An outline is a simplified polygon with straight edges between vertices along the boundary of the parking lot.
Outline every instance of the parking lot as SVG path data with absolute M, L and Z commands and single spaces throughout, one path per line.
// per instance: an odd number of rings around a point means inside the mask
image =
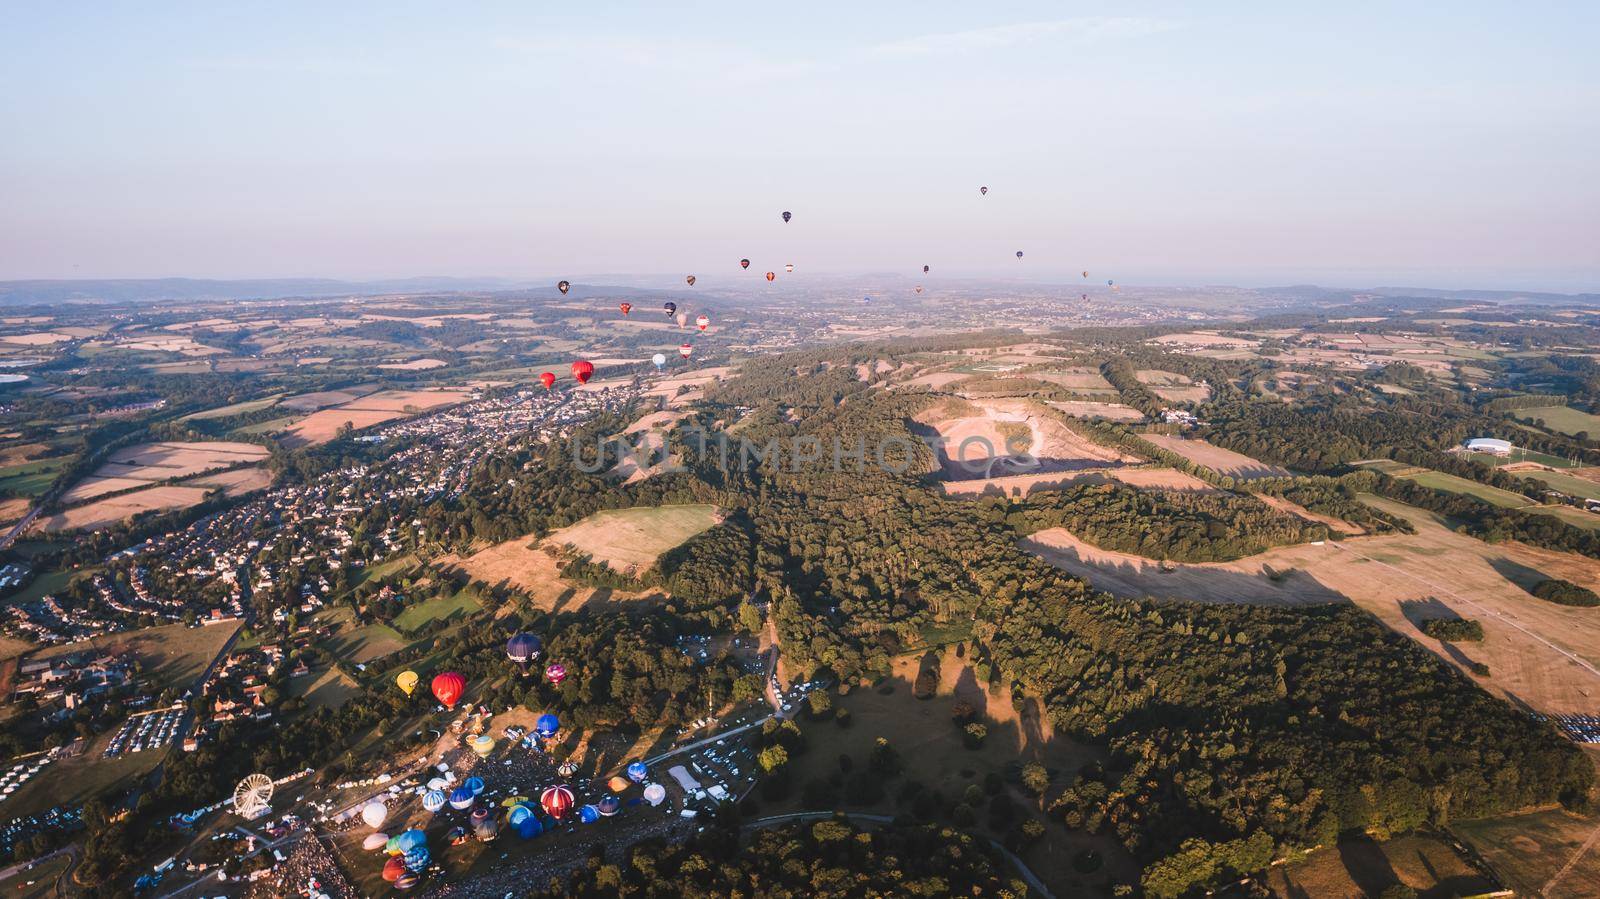
M 130 716 L 113 737 L 103 754 L 106 759 L 126 754 L 166 747 L 177 738 L 184 711 L 180 706 Z
M 1550 718 L 1563 733 L 1571 739 L 1577 742 L 1589 744 L 1600 744 L 1600 716 L 1590 715 L 1557 715 Z

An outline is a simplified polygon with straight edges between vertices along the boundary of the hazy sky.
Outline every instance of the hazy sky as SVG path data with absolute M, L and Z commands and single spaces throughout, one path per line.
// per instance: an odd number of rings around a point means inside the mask
M 495 275 L 538 278 L 612 272 L 687 274 L 730 283 L 741 255 L 759 270 L 793 262 L 801 272 L 911 272 L 1056 278 L 1084 269 L 1128 282 L 1391 284 L 1600 290 L 1600 3 L 1473 3 L 809 3 L 805 4 L 281 3 L 19 3 L 6 8 L 0 40 L 0 278 Z

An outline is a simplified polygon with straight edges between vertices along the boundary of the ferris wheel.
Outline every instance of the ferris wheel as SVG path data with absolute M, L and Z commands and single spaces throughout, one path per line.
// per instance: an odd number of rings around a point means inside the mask
M 233 796 L 233 805 L 235 812 L 247 819 L 254 819 L 269 811 L 269 802 L 273 794 L 274 784 L 270 777 L 260 773 L 254 773 L 241 780 L 235 789 Z

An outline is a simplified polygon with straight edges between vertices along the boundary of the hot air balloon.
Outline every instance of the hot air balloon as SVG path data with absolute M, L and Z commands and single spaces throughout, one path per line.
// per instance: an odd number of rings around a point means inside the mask
M 558 773 L 565 778 L 571 778 L 577 771 L 577 765 L 570 759 L 561 763 L 558 767 Z
M 1018 259 L 1023 258 L 1023 251 L 1019 250 L 1015 252 Z
M 469 808 L 473 805 L 475 797 L 471 790 L 464 786 L 455 789 L 450 795 L 448 801 L 450 806 L 456 810 L 463 810 Z
M 557 377 L 552 372 L 546 371 L 539 375 L 539 380 L 547 390 L 552 389 Z
M 420 829 L 411 829 L 400 833 L 397 846 L 402 853 L 408 853 L 420 847 L 426 847 L 426 833 Z
M 1109 278 L 1106 282 L 1108 286 L 1114 286 L 1114 281 L 1110 279 Z
M 919 295 L 923 292 L 923 288 L 920 284 L 914 287 L 914 292 Z
M 402 851 L 399 846 L 401 834 L 395 834 L 389 838 L 385 845 L 384 850 L 388 855 L 395 856 L 400 855 Z
M 554 685 L 558 686 L 567 677 L 567 670 L 563 663 L 557 662 L 552 662 L 546 669 L 545 673 L 548 680 Z
M 443 808 L 447 800 L 445 795 L 441 790 L 429 790 L 423 797 L 422 804 L 425 810 L 431 813 L 435 813 Z
M 666 302 L 663 306 L 663 310 L 666 316 L 670 319 L 677 311 L 677 304 L 673 302 Z
M 620 775 L 615 775 L 607 780 L 607 786 L 612 792 L 619 793 L 625 791 L 631 786 L 631 782 L 627 778 Z
M 586 804 L 580 809 L 579 816 L 580 822 L 584 824 L 591 824 L 597 822 L 601 816 L 599 810 L 594 804 Z
M 448 709 L 453 709 L 465 691 L 466 682 L 464 676 L 456 672 L 444 672 L 434 677 L 431 683 L 432 694 Z
M 689 318 L 687 312 L 681 312 L 676 317 L 676 323 L 680 328 L 685 327 L 688 323 Z
M 988 190 L 987 186 L 980 186 L 980 195 L 986 195 Z
M 560 722 L 558 716 L 552 713 L 541 714 L 536 721 L 535 732 L 547 739 L 555 735 L 560 730 Z
M 385 864 L 382 870 L 382 876 L 384 880 L 391 883 L 395 883 L 405 872 L 405 865 L 401 858 L 397 857 L 390 857 Z
M 653 355 L 651 360 L 659 372 L 664 368 L 668 357 L 661 353 L 657 353 Z
M 1087 278 L 1089 273 L 1085 270 L 1086 271 L 1082 271 L 1082 277 Z
M 429 780 L 426 786 L 430 790 L 437 790 L 442 791 L 449 786 L 450 781 L 442 777 L 434 777 Z
M 632 304 L 628 302 L 623 302 L 619 304 L 619 308 L 625 316 L 631 314 Z
M 570 288 L 570 283 L 564 279 L 558 282 L 557 287 L 560 293 L 564 295 L 567 294 Z
M 709 324 L 710 320 L 708 316 L 703 313 L 696 318 L 696 325 L 699 331 L 705 331 Z
M 446 834 L 446 838 L 451 846 L 460 845 L 467 841 L 467 829 L 458 825 L 451 828 Z
M 476 776 L 472 776 L 463 781 L 463 787 L 470 791 L 473 796 L 476 797 L 482 794 L 486 787 L 485 781 L 480 777 Z
M 539 835 L 544 828 L 537 815 L 527 806 L 517 807 L 527 812 L 525 816 L 518 819 L 512 825 L 520 838 L 530 839 Z M 516 808 L 512 812 L 515 814 Z
M 792 273 L 794 270 L 794 264 L 786 264 L 785 268 L 787 273 Z
M 660 783 L 651 783 L 644 788 L 643 797 L 652 807 L 657 806 L 666 799 L 666 790 Z
M 585 360 L 580 360 L 572 363 L 571 370 L 574 378 L 581 384 L 586 384 L 591 378 L 594 372 L 594 368 L 593 364 Z
M 564 785 L 548 787 L 541 795 L 541 805 L 547 814 L 558 821 L 570 812 L 575 801 L 574 794 L 570 787 Z
M 691 344 L 686 343 L 679 346 L 679 355 L 686 360 L 690 358 L 693 349 Z
M 478 808 L 472 814 L 470 820 L 474 834 L 481 842 L 488 842 L 494 840 L 498 834 L 498 822 L 496 816 L 490 813 L 488 809 Z
M 626 768 L 626 774 L 629 779 L 636 783 L 642 783 L 646 778 L 648 773 L 646 765 L 640 761 L 636 761 L 629 764 Z
M 376 832 L 367 836 L 364 840 L 362 844 L 363 849 L 367 851 L 375 851 L 384 847 L 388 840 L 388 836 L 380 832 Z
M 787 223 L 791 220 L 791 212 L 787 211 L 782 212 L 782 217 L 783 221 Z
M 607 817 L 614 816 L 620 811 L 621 805 L 621 801 L 614 795 L 608 795 L 601 798 L 597 804 L 601 815 Z
M 419 677 L 415 671 L 409 670 L 404 670 L 396 678 L 396 684 L 407 696 L 411 695 L 414 691 L 419 681 Z
M 374 800 L 362 807 L 361 815 L 363 822 L 375 830 L 387 819 L 388 809 L 382 801 Z
M 418 885 L 420 878 L 416 872 L 406 871 L 399 876 L 394 882 L 395 889 L 402 891 L 408 891 Z M 424 867 L 427 862 L 423 862 Z
M 470 740 L 470 749 L 482 759 L 486 759 L 492 754 L 495 744 L 495 739 L 487 734 L 480 734 Z
M 922 269 L 925 274 L 930 273 L 930 266 L 925 264 Z
M 506 652 L 509 659 L 524 665 L 530 661 L 536 660 L 540 657 L 542 650 L 542 641 L 535 635 L 527 633 L 518 633 L 508 639 Z
M 748 269 L 751 261 L 747 258 L 742 258 L 740 261 L 740 265 L 742 269 Z
M 691 274 L 686 277 L 686 281 L 687 285 L 692 287 L 696 281 L 696 276 Z
M 431 855 L 426 845 L 421 845 L 405 853 L 403 857 L 406 869 L 413 874 L 420 872 L 425 869 L 431 859 Z
M 775 281 L 775 272 L 770 271 L 766 273 L 766 279 L 770 282 Z

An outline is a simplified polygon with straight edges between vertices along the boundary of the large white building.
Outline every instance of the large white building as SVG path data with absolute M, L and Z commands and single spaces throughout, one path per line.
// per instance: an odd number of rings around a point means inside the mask
M 1499 456 L 1510 456 L 1514 447 L 1509 441 L 1493 438 L 1475 438 L 1466 441 L 1466 449 L 1472 452 L 1479 452 Z

